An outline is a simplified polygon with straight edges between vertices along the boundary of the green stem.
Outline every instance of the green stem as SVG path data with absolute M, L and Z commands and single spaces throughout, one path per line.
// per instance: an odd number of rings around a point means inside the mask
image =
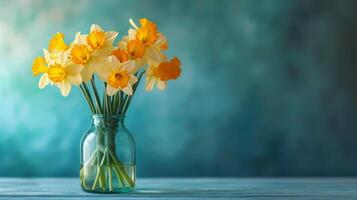
M 115 162 L 114 164 L 113 171 L 114 171 L 117 177 L 118 181 L 118 187 L 124 187 L 123 178 L 119 172 L 118 171 L 116 167 L 115 166 Z
M 117 105 L 116 114 L 119 114 L 120 112 L 122 102 L 122 98 L 121 95 L 122 97 L 121 93 L 123 92 L 119 91 L 117 95 L 118 97 L 118 101 Z
M 85 177 L 83 167 L 80 172 L 80 180 L 81 184 L 84 188 L 88 190 L 89 188 L 86 182 L 86 178 Z
M 87 163 L 89 164 L 85 164 L 84 162 L 84 166 L 90 165 L 88 166 L 94 165 L 96 161 L 96 157 L 98 149 L 96 149 L 93 153 L 91 157 Z
M 112 110 L 113 114 L 114 114 L 118 113 L 116 112 L 117 110 L 119 98 L 118 95 L 119 92 L 115 94 L 112 98 Z
M 112 114 L 112 106 L 110 105 L 112 105 L 110 97 L 107 95 L 106 94 L 106 99 L 107 103 L 106 104 L 108 108 L 107 107 L 108 111 L 108 114 Z
M 144 70 L 139 76 L 137 83 L 136 82 L 133 86 L 133 93 L 132 95 L 127 97 L 126 99 L 125 106 L 124 104 L 122 115 L 125 115 L 130 104 L 134 95 L 135 95 L 136 91 L 137 88 L 143 75 L 145 72 Z
M 106 93 L 105 92 L 107 91 L 104 91 L 103 94 L 103 100 L 102 98 L 103 102 L 102 107 L 103 107 L 103 111 L 104 113 L 108 113 L 106 103 Z
M 115 165 L 118 169 L 120 173 L 120 174 L 124 176 L 124 179 L 131 187 L 134 186 L 134 182 L 133 181 L 127 174 L 124 168 L 123 169 L 123 164 L 117 159 L 116 158 L 110 150 L 109 153 L 109 154 L 116 165 Z
M 97 173 L 94 183 L 93 182 L 92 190 L 94 190 L 102 173 L 101 172 L 102 167 L 104 163 L 104 161 L 106 157 L 107 155 L 108 157 L 108 153 L 106 148 L 104 151 L 104 154 L 101 161 L 99 166 L 97 167 L 98 169 L 97 168 Z M 100 180 L 99 182 L 101 182 Z M 103 187 L 102 185 L 101 187 Z
M 124 98 L 124 93 L 121 91 L 119 91 L 119 107 L 117 111 L 117 114 L 121 114 L 123 107 L 125 99 Z
M 104 107 L 106 112 L 104 113 L 109 114 L 113 113 L 112 112 L 111 105 L 110 97 L 106 94 L 106 89 L 107 85 L 104 81 L 104 89 L 105 87 L 103 94 L 103 99 L 104 103 L 103 107 Z
M 123 115 L 124 115 L 124 111 L 128 104 L 128 102 L 130 98 L 130 96 L 129 95 L 125 95 L 122 107 L 120 114 Z
M 82 85 L 79 85 L 79 87 L 81 91 L 81 92 L 85 98 L 86 101 L 93 115 L 95 112 L 95 111 L 92 100 L 90 96 L 83 87 Z
M 98 91 L 95 84 L 94 75 L 91 80 L 91 83 L 95 98 L 98 112 L 99 114 L 103 114 L 103 111 L 101 107 L 100 97 L 99 99 Z
M 113 188 L 112 185 L 112 176 L 111 169 L 111 165 L 108 165 L 107 168 L 109 178 L 108 183 L 109 181 L 109 189 L 111 192 Z

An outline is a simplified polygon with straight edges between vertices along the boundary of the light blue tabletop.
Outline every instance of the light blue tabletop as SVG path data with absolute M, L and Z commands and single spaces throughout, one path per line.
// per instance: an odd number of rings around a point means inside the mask
M 0 178 L 0 199 L 49 199 L 47 200 L 60 199 L 136 199 L 140 200 L 147 199 L 249 199 L 257 199 L 261 200 L 270 199 L 332 199 L 336 200 L 341 199 L 357 199 L 357 178 L 139 178 L 137 182 L 137 186 L 135 191 L 131 193 L 119 194 L 91 194 L 81 191 L 78 178 Z

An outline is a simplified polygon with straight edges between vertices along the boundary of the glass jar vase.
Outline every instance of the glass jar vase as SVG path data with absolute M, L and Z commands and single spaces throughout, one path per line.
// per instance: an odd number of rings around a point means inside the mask
M 80 148 L 80 186 L 85 192 L 106 193 L 115 193 L 130 192 L 135 188 L 136 170 L 136 156 L 135 143 L 131 134 L 126 128 L 124 124 L 124 116 L 114 115 L 93 115 L 91 125 L 82 138 Z

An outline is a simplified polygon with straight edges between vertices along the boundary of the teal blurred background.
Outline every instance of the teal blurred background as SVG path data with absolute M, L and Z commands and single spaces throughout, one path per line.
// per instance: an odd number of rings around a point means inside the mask
M 356 75 L 357 53 L 356 1 L 242 0 L 205 0 L 161 0 L 141 1 L 137 0 L 57 1 L 36 0 L 26 1 L 0 0 L 0 176 L 77 176 L 79 168 L 79 142 L 90 121 L 89 110 L 77 88 L 66 98 L 62 97 L 56 87 L 48 87 L 41 91 L 37 86 L 39 77 L 33 77 L 31 71 L 32 59 L 42 53 L 42 48 L 46 47 L 51 36 L 58 31 L 65 33 L 67 42 L 73 39 L 75 31 L 88 32 L 91 23 L 97 23 L 107 30 L 117 30 L 122 37 L 129 27 L 128 19 L 146 17 L 157 23 L 159 28 L 169 39 L 169 56 L 179 56 L 183 65 L 183 74 L 177 82 L 170 82 L 166 92 L 145 92 L 142 84 L 129 110 L 126 121 L 137 143 L 138 177 L 155 176 L 324 176 L 357 175 L 357 84 Z

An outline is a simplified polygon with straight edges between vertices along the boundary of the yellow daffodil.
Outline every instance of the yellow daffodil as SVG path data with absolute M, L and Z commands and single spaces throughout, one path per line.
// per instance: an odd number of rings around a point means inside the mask
M 65 51 L 69 48 L 68 47 L 64 40 L 64 34 L 59 32 L 58 32 L 51 38 L 49 42 L 48 51 L 52 53 L 55 52 L 61 51 Z
M 80 74 L 82 67 L 78 65 L 73 65 L 70 61 L 69 56 L 70 50 L 57 52 L 55 58 L 51 53 L 44 49 L 45 58 L 39 57 L 34 60 L 32 69 L 35 76 L 40 75 L 38 74 L 43 73 L 40 79 L 39 84 L 39 88 L 43 88 L 49 84 L 56 85 L 60 89 L 62 96 L 68 96 L 71 89 L 71 84 L 78 85 L 82 83 L 82 78 Z
M 163 90 L 166 88 L 167 82 L 169 80 L 174 80 L 178 78 L 181 74 L 181 70 L 180 66 L 181 66 L 180 60 L 176 57 L 175 57 L 169 61 L 165 61 L 158 64 L 157 63 L 151 64 L 150 65 L 147 70 L 146 83 L 145 89 L 148 91 L 154 90 L 153 89 L 156 83 L 156 85 L 158 89 Z
M 129 29 L 128 35 L 123 37 L 121 41 L 119 42 L 118 47 L 121 50 L 125 51 L 129 55 L 129 59 L 136 60 L 136 67 L 141 67 L 152 62 L 157 63 L 164 59 L 165 55 L 161 52 L 168 49 L 167 39 L 162 33 L 158 32 L 156 24 L 147 19 L 143 18 L 139 20 L 140 24 L 140 28 L 135 24 L 131 18 L 130 22 L 134 29 Z
M 143 43 L 139 40 L 134 38 L 132 39 L 128 39 L 132 37 L 126 36 L 125 35 L 119 43 L 118 46 L 112 53 L 112 55 L 116 56 L 120 61 L 121 59 L 127 57 L 129 61 L 130 60 L 136 61 L 135 62 L 136 69 L 145 65 L 144 60 L 145 62 L 145 56 L 144 58 L 145 52 L 145 47 Z
M 118 33 L 113 31 L 105 32 L 103 30 L 99 25 L 93 24 L 88 35 L 82 35 L 78 32 L 74 41 L 71 46 L 71 52 L 70 56 L 73 63 L 79 65 L 83 67 L 81 74 L 85 82 L 89 81 L 92 77 L 93 73 L 99 68 L 107 64 L 107 59 L 112 53 L 114 49 L 113 42 L 118 34 Z
M 34 76 L 38 76 L 39 74 L 46 73 L 48 69 L 48 68 L 46 64 L 45 59 L 42 57 L 38 57 L 34 59 L 32 66 L 32 71 Z
M 141 26 L 139 27 L 136 25 L 132 19 L 129 20 L 130 24 L 135 28 L 136 32 L 136 35 L 135 31 L 131 31 L 135 36 L 136 39 L 138 39 L 149 49 L 153 47 L 157 48 L 158 51 L 164 50 L 168 50 L 168 45 L 166 37 L 160 32 L 158 32 L 156 24 L 145 18 L 143 18 L 139 20 L 139 22 Z
M 66 51 L 69 49 L 69 46 L 65 43 L 64 38 L 65 37 L 63 33 L 59 32 L 57 32 L 57 33 L 53 35 L 48 44 L 48 52 L 51 53 L 51 59 L 53 60 L 57 59 L 58 53 Z
M 156 24 L 152 22 L 145 18 L 143 18 L 139 20 L 141 26 L 139 27 L 131 20 L 129 21 L 137 31 L 136 34 L 136 39 L 140 40 L 144 45 L 151 45 L 155 43 L 158 38 L 158 33 Z
M 118 62 L 125 62 L 129 60 L 129 53 L 124 50 L 118 49 L 117 49 L 113 51 L 112 54 L 114 56 L 120 61 Z
M 120 90 L 124 92 L 124 93 L 128 95 L 132 95 L 133 93 L 132 85 L 136 83 L 138 81 L 137 76 L 136 78 L 134 74 L 135 72 L 135 64 L 134 62 L 129 60 L 130 61 L 121 62 L 118 60 L 116 56 L 110 56 L 109 59 L 109 65 L 102 67 L 98 70 L 98 74 L 100 78 L 101 79 L 107 83 L 106 91 L 107 95 L 111 96 L 118 92 Z
M 132 86 L 139 80 L 134 74 L 142 67 L 146 67 L 139 76 L 141 78 L 144 73 L 146 74 L 146 81 L 145 90 L 153 90 L 154 86 L 161 90 L 166 89 L 167 81 L 177 79 L 181 74 L 181 64 L 179 59 L 175 57 L 169 61 L 164 53 L 168 48 L 168 43 L 166 38 L 163 33 L 159 32 L 156 24 L 145 18 L 139 20 L 138 26 L 131 18 L 129 21 L 132 27 L 128 30 L 128 34 L 121 39 L 115 48 L 112 44 L 119 33 L 112 31 L 105 32 L 99 25 L 93 24 L 90 28 L 90 32 L 83 36 L 79 31 L 76 35 L 74 41 L 70 44 L 66 44 L 64 34 L 59 32 L 52 36 L 48 45 L 48 50 L 44 49 L 44 56 L 35 58 L 32 64 L 32 72 L 35 77 L 41 75 L 39 85 L 41 89 L 50 84 L 59 87 L 63 96 L 68 96 L 72 85 L 78 85 L 84 82 L 90 81 L 95 73 L 106 83 L 106 92 L 110 97 L 119 91 L 123 91 L 126 95 L 132 95 L 134 91 Z M 93 104 L 91 107 L 92 111 L 96 111 Z M 95 90 L 95 85 L 92 89 Z
M 113 42 L 117 36 L 119 34 L 118 33 L 114 31 L 104 32 L 104 31 L 99 25 L 93 24 L 90 29 L 90 33 L 84 37 L 85 41 L 92 51 L 95 56 L 105 56 L 110 55 L 110 54 L 113 49 Z

